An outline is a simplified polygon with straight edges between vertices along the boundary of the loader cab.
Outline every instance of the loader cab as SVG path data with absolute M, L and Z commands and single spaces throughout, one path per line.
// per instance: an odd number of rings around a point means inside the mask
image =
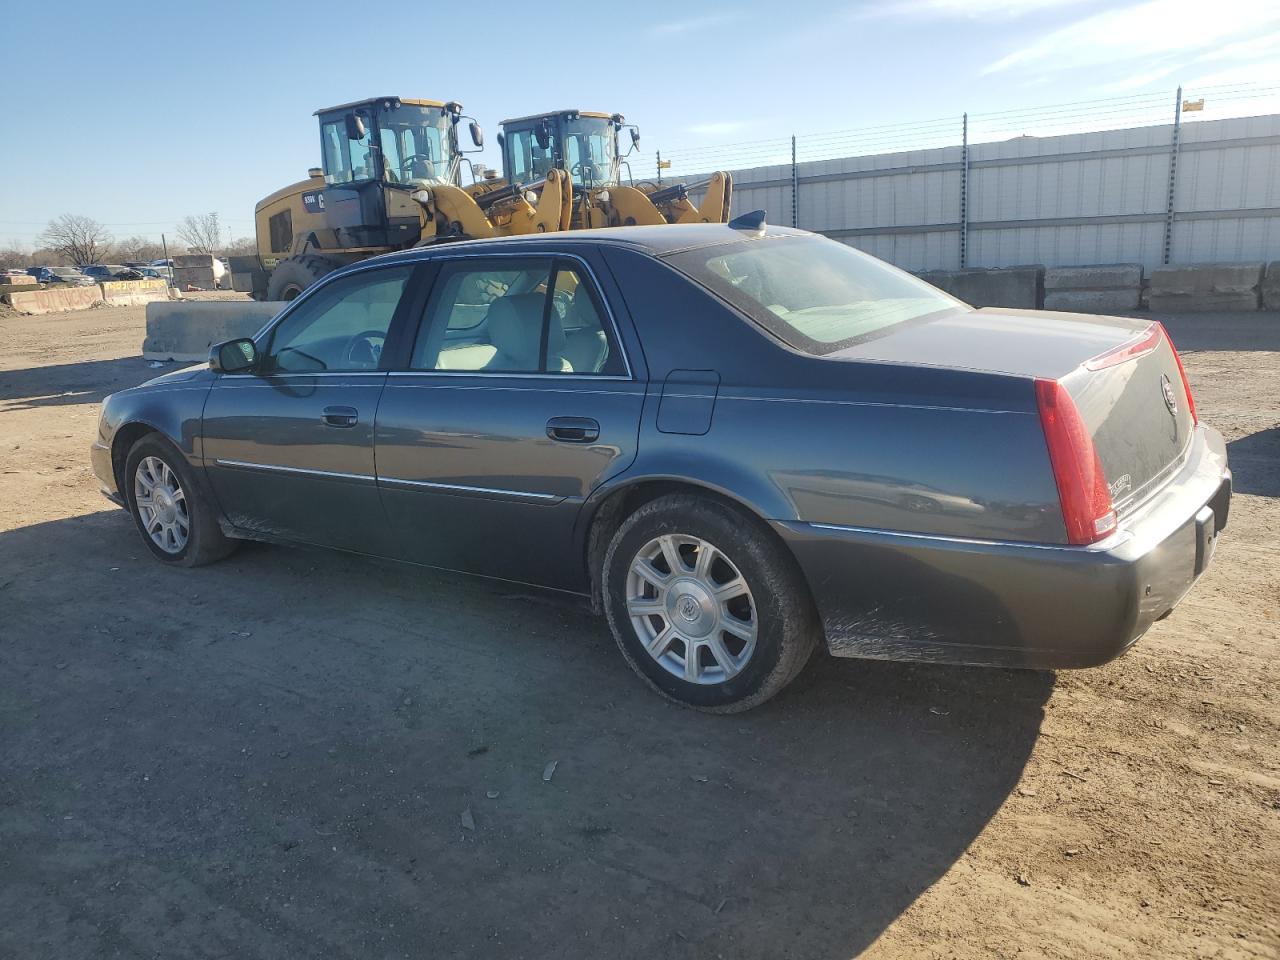
M 558 168 L 568 172 L 575 190 L 595 190 L 618 184 L 620 176 L 619 132 L 625 124 L 621 114 L 608 114 L 568 110 L 502 121 L 501 125 L 504 172 L 508 182 L 530 184 L 545 178 L 549 169 Z
M 328 186 L 349 185 L 376 182 L 410 186 L 426 186 L 443 183 L 458 184 L 461 157 L 456 128 L 462 116 L 460 103 L 394 98 L 377 98 L 317 111 L 320 125 L 324 180 Z
M 416 241 L 420 233 L 419 207 L 410 195 L 416 190 L 442 184 L 459 185 L 462 154 L 456 128 L 463 115 L 460 103 L 384 97 L 340 105 L 317 111 L 321 140 L 323 187 L 301 194 L 305 212 L 323 216 L 324 226 L 316 235 L 317 247 L 369 252 L 398 248 Z M 478 127 L 473 127 L 473 138 L 478 136 Z

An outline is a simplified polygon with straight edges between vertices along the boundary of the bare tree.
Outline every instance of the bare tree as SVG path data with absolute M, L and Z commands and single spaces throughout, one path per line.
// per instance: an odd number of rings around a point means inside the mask
M 110 249 L 112 238 L 105 226 L 92 218 L 80 215 L 65 214 L 49 222 L 45 230 L 37 239 L 37 243 L 51 248 L 69 259 L 77 266 L 97 263 L 106 258 Z
M 233 240 L 226 246 L 224 251 L 227 256 L 252 256 L 258 253 L 257 243 L 255 237 L 242 237 Z
M 133 236 L 116 242 L 114 247 L 116 254 L 121 261 L 136 261 L 147 262 L 164 257 L 164 249 L 159 242 L 143 236 Z
M 0 271 L 12 269 L 23 269 L 32 264 L 32 254 L 23 248 L 15 246 L 8 246 L 0 249 Z
M 221 228 L 218 214 L 214 212 L 201 215 L 187 215 L 178 225 L 178 235 L 190 253 L 209 254 L 216 254 L 222 246 Z

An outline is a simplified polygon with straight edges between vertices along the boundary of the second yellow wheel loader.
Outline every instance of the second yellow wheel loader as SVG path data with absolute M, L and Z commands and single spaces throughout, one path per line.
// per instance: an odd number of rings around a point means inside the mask
M 563 110 L 502 121 L 499 135 L 506 181 L 512 183 L 540 180 L 551 170 L 561 170 L 569 175 L 574 193 L 571 228 L 709 222 L 728 222 L 733 180 L 727 172 L 715 172 L 703 183 L 693 186 L 678 184 L 664 187 L 648 181 L 623 183 L 622 168 L 627 167 L 627 181 L 633 179 L 619 144 L 621 131 L 629 131 L 631 144 L 628 153 L 640 143 L 638 127 L 626 123 L 622 115 L 575 110 Z M 703 198 L 695 207 L 689 192 L 704 188 Z

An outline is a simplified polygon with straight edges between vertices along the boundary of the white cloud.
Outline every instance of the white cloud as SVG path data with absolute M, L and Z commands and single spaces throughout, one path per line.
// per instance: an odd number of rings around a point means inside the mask
M 648 28 L 648 33 L 655 36 L 674 36 L 706 30 L 732 21 L 737 18 L 737 14 L 729 13 L 715 13 L 679 20 L 674 20 L 657 23 Z
M 1144 3 L 1095 14 L 1051 32 L 984 68 L 983 74 L 996 73 L 1017 68 L 1051 72 L 1123 63 L 1133 66 L 1144 65 L 1160 70 L 1160 60 L 1180 56 L 1182 63 L 1227 41 L 1250 42 L 1241 38 L 1280 29 L 1280 7 L 1268 0 L 1222 0 L 1212 9 L 1199 0 L 1150 0 Z

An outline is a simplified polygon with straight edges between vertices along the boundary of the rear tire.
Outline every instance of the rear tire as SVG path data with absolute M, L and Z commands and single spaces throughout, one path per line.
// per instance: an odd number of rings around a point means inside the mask
M 127 457 L 122 485 L 131 515 L 146 546 L 157 559 L 176 566 L 195 567 L 219 560 L 233 552 L 238 542 L 223 535 L 217 521 L 217 513 L 197 481 L 184 456 L 160 435 L 153 433 L 140 438 L 132 447 Z
M 294 299 L 313 283 L 339 267 L 338 263 L 323 257 L 305 255 L 290 258 L 279 263 L 271 273 L 267 287 L 267 299 L 271 301 L 288 301 Z
M 619 526 L 606 551 L 601 587 L 610 628 L 626 661 L 653 689 L 678 703 L 708 712 L 731 713 L 749 710 L 777 694 L 801 671 L 814 649 L 821 628 L 806 584 L 795 560 L 759 520 L 718 501 L 688 493 L 661 497 L 642 506 Z

